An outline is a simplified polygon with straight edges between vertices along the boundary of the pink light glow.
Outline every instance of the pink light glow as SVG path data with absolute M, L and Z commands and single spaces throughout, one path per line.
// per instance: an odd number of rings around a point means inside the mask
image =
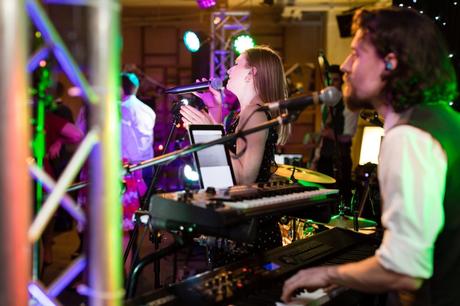
M 197 0 L 197 5 L 198 3 L 199 8 L 203 9 L 207 9 L 212 7 L 216 5 L 216 0 Z

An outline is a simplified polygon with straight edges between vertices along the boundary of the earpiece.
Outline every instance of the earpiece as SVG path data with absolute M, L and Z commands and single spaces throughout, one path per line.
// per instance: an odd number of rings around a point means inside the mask
M 391 62 L 389 61 L 385 61 L 385 70 L 387 71 L 391 71 L 393 70 L 393 66 Z

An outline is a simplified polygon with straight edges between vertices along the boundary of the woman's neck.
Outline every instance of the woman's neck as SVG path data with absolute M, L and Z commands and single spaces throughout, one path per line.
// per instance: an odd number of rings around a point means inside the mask
M 237 96 L 240 103 L 241 111 L 242 111 L 247 107 L 251 105 L 257 104 L 261 104 L 262 102 L 260 98 L 256 93 L 252 91 L 241 97 Z

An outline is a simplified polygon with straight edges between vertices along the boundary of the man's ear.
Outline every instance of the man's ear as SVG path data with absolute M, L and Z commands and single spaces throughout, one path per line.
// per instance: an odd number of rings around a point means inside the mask
M 391 52 L 384 57 L 385 69 L 387 71 L 392 71 L 396 69 L 398 64 L 398 61 L 396 56 L 395 53 Z

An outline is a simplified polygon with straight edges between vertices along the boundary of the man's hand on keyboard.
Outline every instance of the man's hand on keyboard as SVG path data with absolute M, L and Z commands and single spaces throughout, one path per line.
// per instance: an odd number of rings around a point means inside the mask
M 326 266 L 324 267 L 318 267 L 307 269 L 301 270 L 293 276 L 287 280 L 284 285 L 282 294 L 281 299 L 286 302 L 290 302 L 296 290 L 302 288 L 306 289 L 308 291 L 314 291 L 320 288 L 327 288 L 331 286 L 330 279 L 330 274 L 332 270 L 337 268 L 334 266 Z

